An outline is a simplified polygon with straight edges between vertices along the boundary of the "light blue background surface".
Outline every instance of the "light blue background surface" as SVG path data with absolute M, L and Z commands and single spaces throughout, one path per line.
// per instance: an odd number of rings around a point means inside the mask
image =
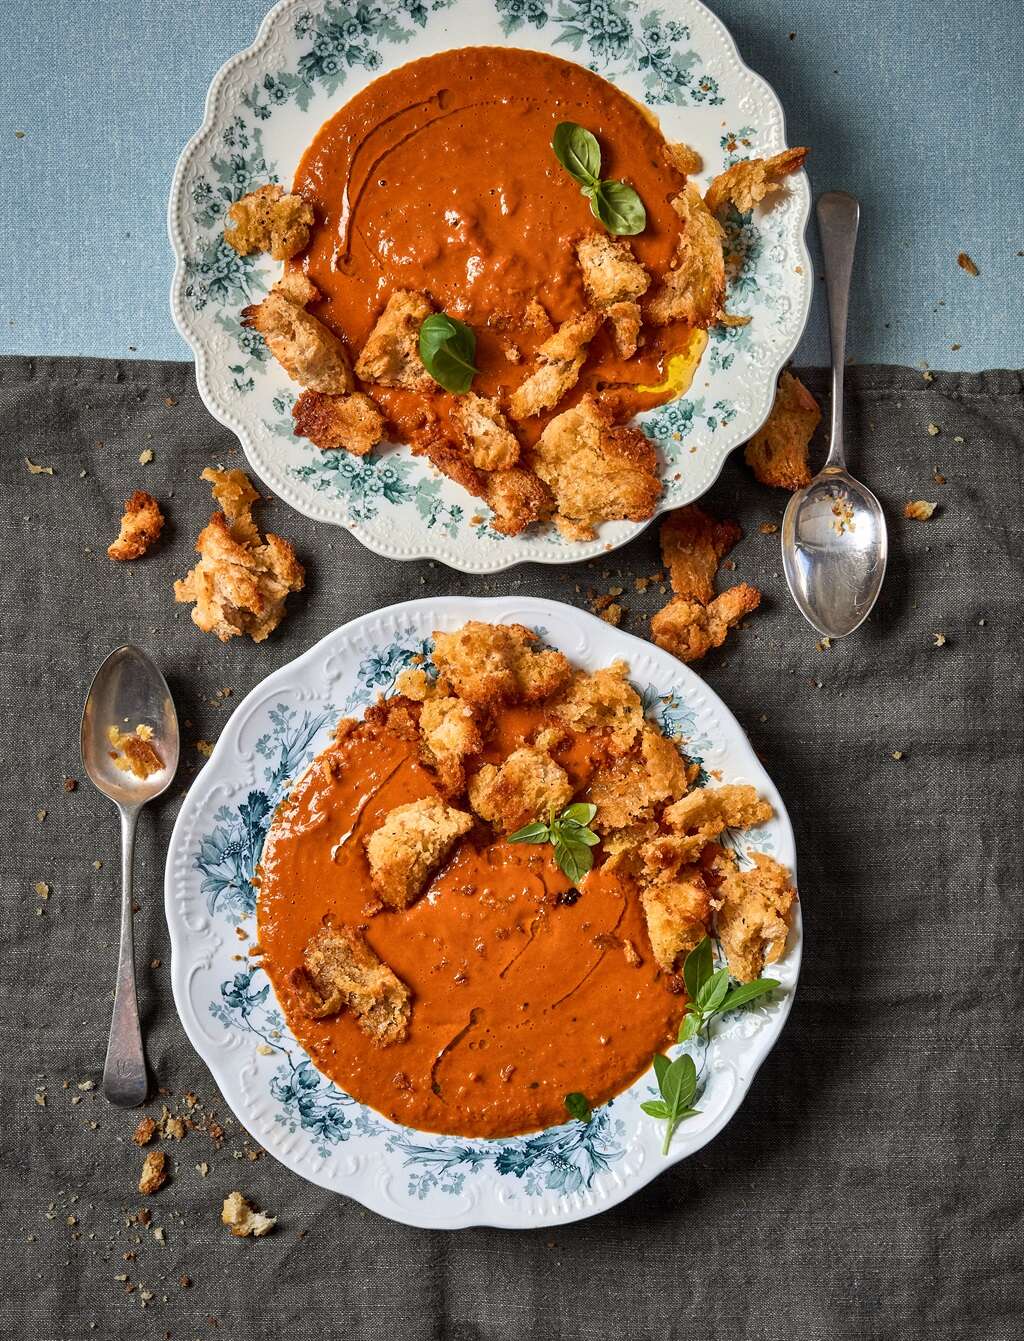
M 712 7 L 730 27 L 745 60 L 773 84 L 787 112 L 790 142 L 813 146 L 809 167 L 814 192 L 839 187 L 854 191 L 864 202 L 862 241 L 851 316 L 850 353 L 856 360 L 970 369 L 1024 366 L 1024 108 L 1024 14 L 1020 0 L 784 0 L 713 0 Z M 170 181 L 178 153 L 200 123 L 207 85 L 220 64 L 252 40 L 270 0 L 58 0 L 51 4 L 7 0 L 0 8 L 0 141 L 2 262 L 0 352 L 186 358 L 189 352 L 173 327 L 166 299 L 172 266 L 164 219 Z M 820 295 L 797 361 L 823 364 L 828 354 Z M 982 274 L 973 279 L 956 266 L 961 249 L 971 254 Z

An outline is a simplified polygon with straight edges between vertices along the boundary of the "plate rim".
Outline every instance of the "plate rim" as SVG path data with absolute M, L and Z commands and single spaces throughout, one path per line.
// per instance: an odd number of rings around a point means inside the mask
M 177 889 L 174 871 L 177 850 L 184 841 L 186 825 L 191 822 L 189 800 L 203 776 L 229 755 L 232 723 L 244 723 L 249 705 L 277 680 L 283 680 L 299 667 L 314 662 L 326 643 L 344 632 L 353 634 L 373 620 L 453 604 L 467 611 L 465 618 L 485 618 L 505 604 L 518 613 L 553 614 L 567 610 L 614 642 L 625 640 L 625 660 L 633 643 L 649 654 L 653 645 L 631 633 L 615 628 L 581 608 L 544 597 L 502 595 L 482 597 L 462 596 L 421 597 L 368 611 L 336 627 L 300 654 L 259 681 L 236 706 L 221 729 L 211 755 L 191 783 L 173 824 L 164 866 L 164 913 L 170 938 L 172 995 L 178 1019 L 191 1045 L 208 1071 L 221 1097 L 243 1129 L 262 1144 L 262 1136 L 250 1128 L 245 1116 L 221 1085 L 216 1058 L 209 1056 L 188 1000 L 186 974 L 186 934 L 174 905 Z M 793 981 L 778 1004 L 769 1037 L 761 1037 L 736 1078 L 735 1091 L 715 1121 L 702 1131 L 696 1145 L 647 1162 L 630 1175 L 629 1183 L 598 1203 L 572 1207 L 555 1216 L 514 1224 L 492 1216 L 488 1209 L 495 1199 L 470 1210 L 464 1220 L 446 1223 L 409 1205 L 398 1214 L 313 1174 L 292 1157 L 291 1150 L 266 1150 L 276 1161 L 307 1182 L 354 1201 L 376 1213 L 413 1227 L 438 1230 L 483 1227 L 510 1229 L 547 1228 L 586 1219 L 622 1204 L 660 1175 L 700 1151 L 728 1125 L 746 1099 L 757 1074 L 783 1033 L 798 989 L 803 955 L 802 903 L 798 893 L 795 922 L 799 934 L 786 950 L 786 960 L 792 967 Z M 794 886 L 799 890 L 796 842 L 785 801 L 732 710 L 705 680 L 679 661 L 677 675 L 710 697 L 725 726 L 734 730 L 772 786 L 779 802 L 777 818 L 788 838 Z
M 374 554 L 398 562 L 419 562 L 431 559 L 466 574 L 492 575 L 530 562 L 548 565 L 585 562 L 624 547 L 646 531 L 656 519 L 680 504 L 668 505 L 663 494 L 650 518 L 639 522 L 619 522 L 624 534 L 612 539 L 600 532 L 593 542 L 566 542 L 528 554 L 509 548 L 489 558 L 433 532 L 431 546 L 422 540 L 415 551 L 396 551 L 371 531 L 320 511 L 304 495 L 268 481 L 262 473 L 245 423 L 217 401 L 209 373 L 209 351 L 201 340 L 192 337 L 182 299 L 186 259 L 185 236 L 178 219 L 186 170 L 207 135 L 213 131 L 218 102 L 229 75 L 244 62 L 258 55 L 271 38 L 279 15 L 300 5 L 304 0 L 277 0 L 262 20 L 250 45 L 236 52 L 213 75 L 205 97 L 202 120 L 179 154 L 173 173 L 166 211 L 167 234 L 174 260 L 169 289 L 170 309 L 175 326 L 193 356 L 197 389 L 207 411 L 234 434 L 251 469 L 287 506 L 316 523 L 332 525 L 346 532 Z M 795 229 L 798 265 L 802 268 L 801 309 L 791 339 L 780 346 L 770 363 L 771 375 L 764 380 L 762 400 L 752 418 L 751 437 L 762 427 L 771 412 L 777 380 L 805 334 L 814 295 L 813 270 L 807 238 L 812 199 L 807 171 L 802 169 L 788 179 L 790 189 L 800 202 Z M 773 85 L 745 61 L 729 28 L 702 0 L 686 0 L 717 33 L 740 72 L 754 82 L 774 104 L 784 145 L 787 141 L 786 109 Z M 719 450 L 708 478 L 691 502 L 696 502 L 713 488 L 731 457 L 750 437 Z

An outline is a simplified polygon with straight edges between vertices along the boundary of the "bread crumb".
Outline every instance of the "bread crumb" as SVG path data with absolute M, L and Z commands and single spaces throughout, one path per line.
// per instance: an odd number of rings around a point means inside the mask
M 240 1192 L 232 1191 L 224 1201 L 221 1214 L 221 1223 L 228 1227 L 232 1235 L 238 1237 L 262 1237 L 269 1233 L 277 1222 L 276 1217 L 271 1217 L 255 1210 Z
M 213 747 L 212 743 L 204 739 L 200 739 L 195 742 L 195 747 L 198 752 L 205 757 L 208 758 L 212 755 Z
M 145 1116 L 138 1122 L 132 1138 L 137 1146 L 145 1146 L 154 1138 L 157 1128 L 155 1120 L 149 1116 Z
M 937 504 L 923 500 L 908 501 L 904 508 L 904 516 L 909 519 L 924 521 L 931 519 L 936 510 Z
M 166 1182 L 168 1177 L 167 1158 L 166 1153 L 161 1150 L 148 1152 L 145 1158 L 138 1186 L 139 1192 L 145 1195 L 150 1195 L 160 1189 Z
M 960 252 L 957 258 L 957 262 L 961 269 L 972 276 L 978 276 L 980 272 L 976 264 L 968 254 L 964 252 Z
M 44 474 L 52 476 L 55 474 L 53 466 L 44 466 L 37 464 L 26 456 L 24 459 L 29 472 L 34 475 Z
M 931 635 L 932 637 L 934 646 L 941 647 L 945 645 L 947 640 L 945 634 L 940 632 L 935 632 Z
M 938 436 L 941 431 L 938 425 L 932 422 L 930 422 L 926 428 L 930 436 Z

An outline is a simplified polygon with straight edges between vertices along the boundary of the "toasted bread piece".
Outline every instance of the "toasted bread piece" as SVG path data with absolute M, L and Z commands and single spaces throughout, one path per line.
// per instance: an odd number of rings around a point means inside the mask
M 504 470 L 513 467 L 519 459 L 520 449 L 519 443 L 497 401 L 469 392 L 458 397 L 454 409 L 454 415 L 463 435 L 463 441 L 472 464 L 480 470 L 491 471 Z
M 564 322 L 537 350 L 537 367 L 510 396 L 511 417 L 518 420 L 531 417 L 555 406 L 576 383 L 586 358 L 589 344 L 603 321 L 603 314 L 590 309 Z
M 465 785 L 465 759 L 482 749 L 483 741 L 474 708 L 461 699 L 453 696 L 435 697 L 427 695 L 418 718 L 425 760 L 436 772 L 446 793 L 453 796 L 459 793 Z
M 711 902 L 709 889 L 698 869 L 692 867 L 676 876 L 647 886 L 641 891 L 641 900 L 653 955 L 660 968 L 667 973 L 676 972 L 687 953 L 698 945 L 708 932 L 711 920 Z
M 716 596 L 707 606 L 677 596 L 651 618 L 651 629 L 654 642 L 686 663 L 699 660 L 710 650 L 721 645 L 732 627 L 759 607 L 761 591 L 743 582 Z
M 269 252 L 274 259 L 285 261 L 296 255 L 307 246 L 314 219 L 312 207 L 299 194 L 285 194 L 280 184 L 267 184 L 243 196 L 228 208 L 228 214 L 233 223 L 224 229 L 224 240 L 242 256 L 258 252 Z
M 784 177 L 801 169 L 809 151 L 805 146 L 785 150 L 767 159 L 744 160 L 736 163 L 713 179 L 705 195 L 705 201 L 712 214 L 719 214 L 726 204 L 733 204 L 742 214 L 750 211 L 772 190 L 778 187 Z
M 521 625 L 493 625 L 469 620 L 464 626 L 450 633 L 435 632 L 434 662 L 438 670 L 449 682 L 459 697 L 476 706 L 537 702 L 551 696 L 567 682 L 572 669 L 562 653 L 538 647 L 539 639 L 533 631 Z
M 242 310 L 242 325 L 260 333 L 273 355 L 292 379 L 304 387 L 329 394 L 344 394 L 355 389 L 348 353 L 339 338 L 304 308 L 320 296 L 316 286 L 299 272 L 292 271 L 285 274 L 260 303 L 248 306 Z
M 644 722 L 643 701 L 628 680 L 629 669 L 626 661 L 618 660 L 594 672 L 576 672 L 552 706 L 553 715 L 577 734 L 600 732 L 606 736 L 609 753 L 622 756 L 629 751 L 637 739 Z
M 808 448 L 821 417 L 821 409 L 814 397 L 794 375 L 784 371 L 780 376 L 775 400 L 768 419 L 748 443 L 745 450 L 745 460 L 761 483 L 795 492 L 809 484 L 812 478 L 808 460 Z
M 687 600 L 708 604 L 715 596 L 715 577 L 721 560 L 741 538 L 742 532 L 735 520 L 716 521 L 694 503 L 670 512 L 661 523 L 660 540 L 663 563 L 669 571 L 674 594 Z
M 590 785 L 589 798 L 599 809 L 592 826 L 602 834 L 636 825 L 653 817 L 657 808 L 682 797 L 689 786 L 689 770 L 677 747 L 650 722 L 644 721 L 641 726 L 640 737 L 628 754 L 622 755 L 596 770 Z
M 776 962 L 784 951 L 789 930 L 789 918 L 796 895 L 789 872 L 772 858 L 762 853 L 753 853 L 754 867 L 742 871 L 734 866 L 727 871 L 715 894 L 717 909 L 715 920 L 717 933 L 733 976 L 743 982 L 754 980 L 761 976 L 765 965 Z
M 357 456 L 367 455 L 381 440 L 383 433 L 383 422 L 381 414 L 370 397 L 358 391 L 345 395 L 330 395 L 306 389 L 298 398 L 292 410 L 295 435 L 308 438 L 321 450 L 345 450 Z
M 304 586 L 304 571 L 289 542 L 269 532 L 263 542 L 251 514 L 251 503 L 257 496 L 243 471 L 220 472 L 206 469 L 202 476 L 214 484 L 214 495 L 229 512 L 215 512 L 197 540 L 196 549 L 200 556 L 199 564 L 173 586 L 177 602 L 194 604 L 192 620 L 201 630 L 214 633 L 222 641 L 247 632 L 256 642 L 264 640 L 283 619 L 286 596 Z
M 138 1186 L 139 1192 L 144 1195 L 151 1195 L 166 1183 L 169 1175 L 168 1166 L 168 1158 L 164 1150 L 155 1150 L 147 1153 L 144 1159 Z
M 557 508 L 555 520 L 560 530 L 571 539 L 593 539 L 596 525 L 608 520 L 645 520 L 651 516 L 662 491 L 655 448 L 638 428 L 613 426 L 610 412 L 589 394 L 575 406 L 552 419 L 533 448 L 534 469 L 553 491 Z
M 423 321 L 433 310 L 425 294 L 417 291 L 399 290 L 392 294 L 358 358 L 355 367 L 357 376 L 365 382 L 416 389 L 431 389 L 435 384 L 419 358 L 419 331 Z
M 661 820 L 668 828 L 645 845 L 643 855 L 647 878 L 657 879 L 699 859 L 707 846 L 718 838 L 728 828 L 747 829 L 767 822 L 773 813 L 770 803 L 759 798 L 754 786 L 729 784 L 718 787 L 703 787 L 690 792 L 665 809 Z
M 302 967 L 293 972 L 292 981 L 305 1011 L 315 1018 L 326 1018 L 347 1009 L 352 1011 L 360 1028 L 381 1048 L 406 1037 L 410 1013 L 410 990 L 370 947 L 359 930 L 349 926 L 325 927 L 318 930 L 305 947 Z
M 117 725 L 108 726 L 107 737 L 114 753 L 113 763 L 121 772 L 128 772 L 143 780 L 164 768 L 164 763 L 152 742 L 153 730 L 142 724 L 137 725 L 134 732 L 123 733 Z
M 223 1201 L 221 1216 L 221 1223 L 229 1228 L 231 1234 L 236 1237 L 262 1237 L 269 1233 L 277 1222 L 277 1218 L 266 1215 L 254 1209 L 244 1196 L 237 1190 L 231 1192 Z
M 486 476 L 484 497 L 494 513 L 491 525 L 496 532 L 510 536 L 519 534 L 531 524 L 550 517 L 554 510 L 554 498 L 548 485 L 532 471 L 517 467 L 505 470 L 496 470 Z
M 905 518 L 920 521 L 930 521 L 938 507 L 936 503 L 925 500 L 911 500 L 905 504 L 903 514 Z
M 614 239 L 603 233 L 586 234 L 577 244 L 576 250 L 587 297 L 593 307 L 605 313 L 611 320 L 616 347 L 621 357 L 628 358 L 635 352 L 640 326 L 640 308 L 636 300 L 649 288 L 651 277 L 641 263 L 637 261 L 628 242 L 622 239 Z
M 646 309 L 647 320 L 654 325 L 664 325 L 680 320 L 692 327 L 706 329 L 717 321 L 723 308 L 725 293 L 724 231 L 691 182 L 671 202 L 682 223 L 673 269 L 668 272 L 661 286 L 653 295 Z
M 605 310 L 608 322 L 611 327 L 616 349 L 622 359 L 630 359 L 637 350 L 642 322 L 642 315 L 640 305 L 636 300 L 625 300 L 611 305 Z
M 151 494 L 137 489 L 126 501 L 117 539 L 108 546 L 107 553 L 110 558 L 120 562 L 133 560 L 144 555 L 160 536 L 164 523 L 164 517 L 158 504 Z
M 470 804 L 477 815 L 494 824 L 502 833 L 511 833 L 537 819 L 546 817 L 551 810 L 560 812 L 571 800 L 573 789 L 566 773 L 550 756 L 532 747 L 524 747 L 513 752 L 498 766 L 487 764 L 469 780 L 468 791 Z
M 682 142 L 665 143 L 663 147 L 663 155 L 666 161 L 684 175 L 688 176 L 696 174 L 702 170 L 703 162 L 701 155 L 694 149 Z
M 438 470 L 475 497 L 484 498 L 487 492 L 489 475 L 473 465 L 466 447 L 459 441 L 455 441 L 439 427 L 416 438 L 412 444 L 412 451 L 414 455 L 427 457 Z
M 374 890 L 389 908 L 408 907 L 421 893 L 460 837 L 472 829 L 473 817 L 447 805 L 436 796 L 430 796 L 393 808 L 376 830 L 365 839 L 365 846 Z

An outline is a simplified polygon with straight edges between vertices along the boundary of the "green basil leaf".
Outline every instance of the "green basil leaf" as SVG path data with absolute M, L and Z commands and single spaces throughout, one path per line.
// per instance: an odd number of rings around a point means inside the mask
M 584 187 L 595 187 L 598 182 L 601 164 L 601 152 L 598 142 L 592 133 L 576 123 L 562 122 L 557 125 L 550 145 L 558 161 L 574 180 Z
M 690 1117 L 699 1115 L 700 1110 L 692 1107 L 688 1107 L 677 1113 L 676 1118 L 677 1122 Z
M 669 1118 L 669 1111 L 664 1103 L 659 1100 L 643 1101 L 640 1105 L 643 1112 L 652 1117 L 661 1120 Z
M 725 999 L 729 990 L 729 968 L 723 967 L 715 972 L 703 985 L 698 993 L 696 1004 L 699 1010 L 707 1014 L 716 1011 Z
M 692 1039 L 700 1030 L 702 1021 L 700 1015 L 694 1012 L 687 1012 L 679 1027 L 678 1038 L 679 1043 L 684 1043 Z
M 568 844 L 579 843 L 589 847 L 597 846 L 601 839 L 589 829 L 571 820 L 556 821 L 556 828 L 559 836 Z
M 674 1113 L 689 1104 L 696 1087 L 696 1070 L 694 1061 L 688 1054 L 684 1054 L 671 1062 L 661 1081 L 662 1097 Z
M 476 337 L 471 327 L 443 312 L 429 315 L 421 325 L 419 335 L 419 349 L 420 357 L 429 375 L 445 389 L 456 394 L 462 394 L 469 390 L 474 376 L 479 370 L 475 367 Z
M 701 988 L 713 972 L 713 957 L 711 941 L 706 935 L 699 944 L 688 954 L 684 963 L 683 976 L 687 994 L 690 1001 L 695 1003 Z
M 565 809 L 560 817 L 563 820 L 567 820 L 582 826 L 588 826 L 597 815 L 597 806 L 592 803 L 574 803 Z
M 747 1004 L 761 996 L 767 994 L 780 985 L 778 980 L 768 979 L 759 979 L 755 981 L 743 984 L 730 991 L 718 1008 L 720 1013 L 725 1013 Z
M 640 234 L 646 226 L 646 213 L 643 203 L 635 189 L 622 181 L 602 181 L 598 191 L 591 196 L 591 211 L 613 236 Z
M 580 1092 L 571 1092 L 564 1097 L 564 1106 L 572 1118 L 584 1123 L 589 1123 L 592 1116 L 592 1109 L 585 1095 Z
M 593 855 L 589 847 L 574 842 L 570 843 L 561 838 L 555 842 L 554 851 L 556 863 L 570 881 L 576 886 L 591 869 L 593 864 Z
M 508 836 L 508 842 L 513 843 L 526 843 L 537 844 L 547 842 L 550 836 L 549 827 L 542 822 L 534 822 L 523 827 Z
M 664 1054 L 659 1053 L 654 1055 L 652 1062 L 658 1084 L 661 1088 L 663 1078 L 668 1069 L 671 1064 L 670 1059 Z

